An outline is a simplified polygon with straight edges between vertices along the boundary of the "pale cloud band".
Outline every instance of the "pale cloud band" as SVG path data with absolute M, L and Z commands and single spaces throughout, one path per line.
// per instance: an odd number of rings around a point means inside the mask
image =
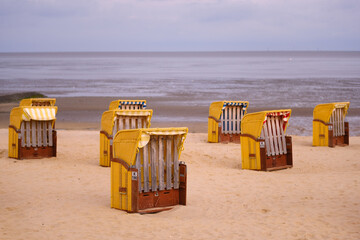
M 22 0 L 0 0 L 0 30 L 2 34 L 0 41 L 0 51 L 162 51 L 181 51 L 232 50 L 360 50 L 360 29 L 357 25 L 360 21 L 360 1 L 342 0 L 273 0 L 269 1 L 261 0 L 244 1 L 226 0 L 176 0 L 170 1 L 158 0 Z

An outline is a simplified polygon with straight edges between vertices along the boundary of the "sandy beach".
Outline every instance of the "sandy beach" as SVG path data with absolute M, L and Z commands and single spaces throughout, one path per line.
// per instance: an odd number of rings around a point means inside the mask
M 188 179 L 187 206 L 176 206 L 170 211 L 147 215 L 131 214 L 110 208 L 110 168 L 99 167 L 99 131 L 101 114 L 107 107 L 110 99 L 89 98 L 82 106 L 84 116 L 79 116 L 73 104 L 74 99 L 57 100 L 57 105 L 60 109 L 56 125 L 58 129 L 58 146 L 57 157 L 33 160 L 18 160 L 8 158 L 8 115 L 6 111 L 19 103 L 0 104 L 1 115 L 0 142 L 0 239 L 8 240 L 19 239 L 257 239 L 292 239 L 296 240 L 315 239 L 360 239 L 360 164 L 358 156 L 360 152 L 360 137 L 350 137 L 350 146 L 330 148 L 326 147 L 312 147 L 312 136 L 293 136 L 293 148 L 294 168 L 272 172 L 261 172 L 241 169 L 240 144 L 215 144 L 207 143 L 206 122 L 185 123 L 153 122 L 153 126 L 188 126 L 190 129 L 181 158 L 188 165 Z

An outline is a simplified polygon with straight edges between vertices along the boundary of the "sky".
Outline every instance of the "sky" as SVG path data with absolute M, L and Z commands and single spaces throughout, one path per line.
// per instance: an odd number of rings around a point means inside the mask
M 360 51 L 360 0 L 0 0 L 0 52 L 94 51 L 256 51 L 309 50 Z

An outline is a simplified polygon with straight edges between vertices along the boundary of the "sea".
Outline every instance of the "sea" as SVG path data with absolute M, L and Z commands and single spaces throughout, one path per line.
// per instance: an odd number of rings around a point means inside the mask
M 249 112 L 259 110 L 289 108 L 294 109 L 294 113 L 289 122 L 294 130 L 289 127 L 287 132 L 300 135 L 312 135 L 312 110 L 317 104 L 340 101 L 351 101 L 347 119 L 350 123 L 350 134 L 360 136 L 360 52 L 292 51 L 255 51 L 253 52 L 86 52 L 22 53 L 0 53 L 0 95 L 29 91 L 37 91 L 50 97 L 99 96 L 127 98 L 163 97 L 170 104 L 207 108 L 212 101 L 231 100 L 249 100 Z M 208 121 L 197 116 L 189 116 L 185 121 Z M 171 116 L 167 116 L 167 120 L 174 121 Z

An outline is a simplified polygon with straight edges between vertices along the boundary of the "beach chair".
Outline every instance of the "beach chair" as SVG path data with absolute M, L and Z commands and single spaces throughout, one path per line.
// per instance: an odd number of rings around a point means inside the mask
M 113 138 L 118 131 L 125 129 L 146 128 L 150 128 L 152 114 L 152 110 L 127 110 L 113 109 L 115 110 L 110 110 L 103 113 L 101 121 L 100 142 L 100 159 L 99 163 L 101 166 L 108 167 L 110 166 L 112 157 L 112 152 Z
M 179 160 L 183 146 L 188 130 L 187 128 L 155 128 L 153 129 L 136 129 L 119 131 L 114 138 L 113 157 L 111 167 L 111 207 L 129 212 L 149 213 L 167 210 L 176 205 L 186 205 L 186 194 L 187 172 L 185 163 Z
M 116 101 L 112 101 L 109 106 L 109 110 L 113 110 L 117 109 L 124 110 L 137 110 L 146 109 L 146 100 L 114 100 Z
M 25 99 L 20 102 L 20 106 L 12 109 L 10 114 L 9 137 L 9 149 L 8 156 L 12 158 L 23 159 L 43 158 L 56 156 L 57 139 L 56 136 L 55 124 L 57 109 L 55 105 L 55 99 Z
M 241 124 L 242 129 L 241 138 L 241 148 L 242 168 L 256 170 L 269 171 L 293 167 L 292 156 L 292 140 L 290 136 L 285 136 L 286 127 L 291 114 L 291 109 L 287 109 L 285 110 L 279 110 L 258 112 L 245 115 Z
M 241 121 L 244 115 L 246 114 L 249 103 L 246 101 L 222 101 L 220 102 L 215 102 L 211 103 L 209 110 L 208 125 L 208 142 L 214 142 L 212 143 L 223 142 L 231 142 L 240 143 Z
M 313 146 L 324 146 L 335 147 L 335 145 L 349 145 L 349 123 L 345 121 L 345 117 L 349 108 L 350 102 L 336 102 L 334 103 L 320 104 L 315 107 L 313 113 Z

